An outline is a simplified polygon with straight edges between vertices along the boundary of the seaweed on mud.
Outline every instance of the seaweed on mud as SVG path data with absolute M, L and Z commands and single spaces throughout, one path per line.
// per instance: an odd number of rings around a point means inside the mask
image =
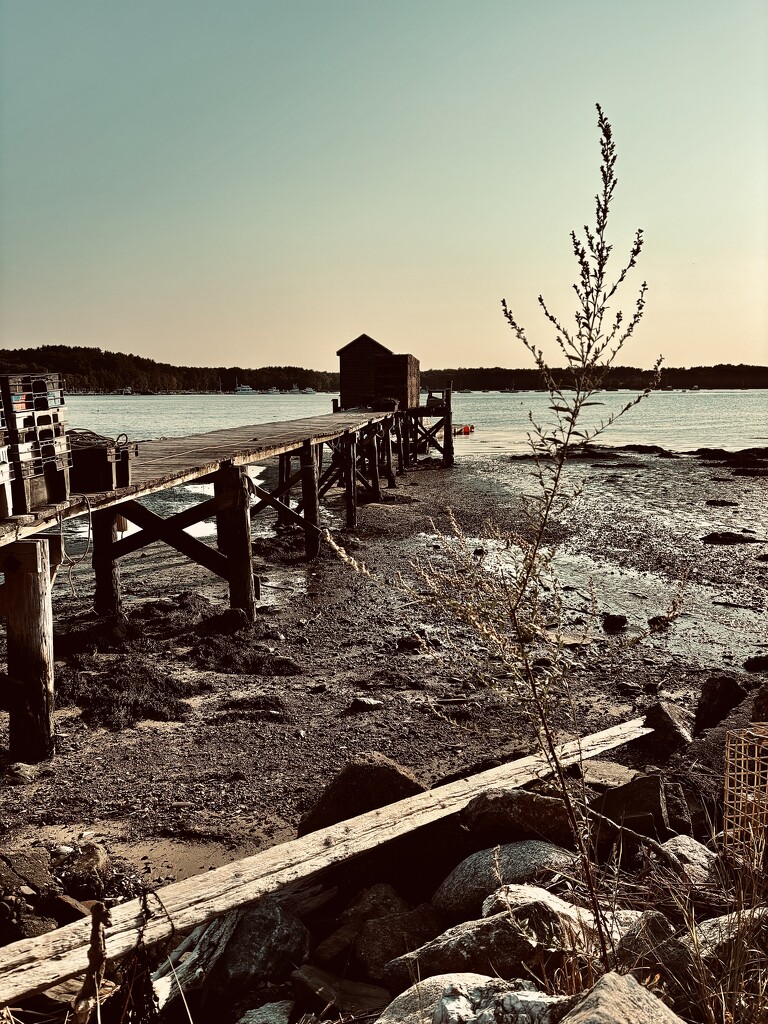
M 221 613 L 222 607 L 213 603 L 200 594 L 190 591 L 185 591 L 171 598 L 162 598 L 146 602 L 130 612 L 130 621 L 135 633 L 138 627 L 134 624 L 138 621 L 141 634 L 161 638 L 171 638 L 201 624 Z
M 216 636 L 203 639 L 189 655 L 198 667 L 206 670 L 248 675 L 285 676 L 301 674 L 301 667 L 291 658 L 274 654 L 271 648 L 255 639 L 240 634 L 235 638 L 227 636 Z
M 76 706 L 81 709 L 83 719 L 86 723 L 116 731 L 133 726 L 140 720 L 179 721 L 189 717 L 190 709 L 185 700 L 198 693 L 212 690 L 212 685 L 205 679 L 181 679 L 165 673 L 162 668 L 149 661 L 136 659 L 127 659 L 105 666 L 104 662 L 85 655 L 72 657 L 67 665 L 56 665 L 55 689 L 57 707 Z

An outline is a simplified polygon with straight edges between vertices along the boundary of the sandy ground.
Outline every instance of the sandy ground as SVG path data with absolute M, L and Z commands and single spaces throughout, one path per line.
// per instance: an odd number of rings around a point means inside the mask
M 56 710 L 57 755 L 52 762 L 20 771 L 6 764 L 0 789 L 0 844 L 5 848 L 42 840 L 69 841 L 83 834 L 101 841 L 155 883 L 186 877 L 293 837 L 298 822 L 335 770 L 358 752 L 377 750 L 405 765 L 429 785 L 528 753 L 532 746 L 520 707 L 482 638 L 415 599 L 401 583 L 416 580 L 411 561 L 428 557 L 445 566 L 445 542 L 435 536 L 432 518 L 444 529 L 450 506 L 474 546 L 490 552 L 483 525 L 490 518 L 507 530 L 521 526 L 521 499 L 534 489 L 529 462 L 500 457 L 462 465 L 459 443 L 456 468 L 445 471 L 432 462 L 408 473 L 380 504 L 361 506 L 358 530 L 340 538 L 350 554 L 370 567 L 371 577 L 357 573 L 325 547 L 316 563 L 301 562 L 299 544 L 256 540 L 256 566 L 262 581 L 262 604 L 255 631 L 216 639 L 205 635 L 205 619 L 227 607 L 226 584 L 159 544 L 123 560 L 122 579 L 130 634 L 126 640 L 91 642 L 92 577 L 87 562 L 59 575 L 54 592 L 58 676 L 145 674 L 162 698 L 173 684 L 192 686 L 183 721 L 143 721 L 117 732 L 86 722 L 76 706 Z M 568 649 L 569 675 L 579 729 L 584 734 L 635 717 L 660 697 L 692 713 L 702 681 L 714 672 L 730 671 L 752 688 L 764 679 L 741 670 L 746 657 L 768 653 L 765 620 L 768 556 L 768 481 L 720 458 L 667 458 L 624 450 L 578 460 L 569 467 L 568 482 L 583 491 L 557 524 L 564 630 L 586 641 Z M 629 626 L 620 637 L 605 634 L 600 617 L 605 611 L 627 615 Z M 703 545 L 702 536 L 727 529 L 755 543 Z M 667 630 L 648 633 L 648 620 L 674 605 L 679 611 Z M 339 524 L 341 491 L 327 505 L 329 526 Z M 0 757 L 7 748 L 7 715 L 0 712 Z M 574 731 L 573 720 L 564 712 L 557 722 L 565 735 Z M 297 675 L 269 675 L 279 666 L 296 668 Z M 355 707 L 356 697 L 379 703 Z

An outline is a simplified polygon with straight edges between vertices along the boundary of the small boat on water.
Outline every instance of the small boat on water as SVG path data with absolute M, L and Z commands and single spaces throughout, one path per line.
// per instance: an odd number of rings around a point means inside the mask
M 251 395 L 259 393 L 249 385 L 242 384 L 237 384 L 234 393 L 238 395 Z
M 304 394 L 317 394 L 316 390 L 310 387 L 306 387 L 302 389 L 301 388 L 301 393 Z

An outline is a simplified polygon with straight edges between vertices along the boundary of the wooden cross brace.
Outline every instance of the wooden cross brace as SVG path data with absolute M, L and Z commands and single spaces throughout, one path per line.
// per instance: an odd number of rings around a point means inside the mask
M 443 446 L 438 442 L 436 434 L 443 428 L 445 423 L 445 418 L 439 420 L 434 424 L 428 428 L 424 427 L 423 422 L 419 419 L 415 417 L 415 422 L 417 430 L 417 440 L 423 440 L 428 446 L 431 441 L 441 454 L 444 454 Z
M 230 575 L 226 556 L 185 532 L 186 527 L 212 517 L 233 503 L 229 494 L 222 494 L 195 505 L 171 517 L 163 518 L 132 499 L 119 505 L 120 513 L 128 520 L 141 528 L 139 533 L 124 538 L 112 544 L 110 554 L 113 561 L 158 540 L 165 542 L 183 554 L 222 578 L 229 579 Z

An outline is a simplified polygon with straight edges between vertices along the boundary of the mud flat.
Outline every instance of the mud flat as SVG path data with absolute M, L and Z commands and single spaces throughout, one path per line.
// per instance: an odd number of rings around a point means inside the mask
M 74 841 L 83 834 L 106 845 L 154 883 L 183 878 L 294 837 L 298 822 L 336 771 L 359 752 L 377 751 L 407 767 L 428 786 L 524 755 L 533 749 L 519 705 L 479 638 L 403 591 L 400 579 L 413 580 L 412 559 L 445 557 L 434 528 L 446 530 L 448 507 L 480 548 L 486 520 L 517 528 L 525 494 L 533 490 L 530 462 L 497 457 L 444 470 L 429 462 L 409 473 L 379 503 L 363 506 L 355 534 L 334 534 L 350 555 L 370 568 L 371 576 L 360 574 L 324 546 L 318 561 L 306 564 L 298 538 L 256 539 L 255 548 L 263 599 L 257 627 L 243 630 L 226 614 L 226 585 L 159 544 L 123 561 L 127 624 L 116 630 L 89 617 L 92 577 L 86 563 L 59 574 L 56 585 L 57 683 L 61 697 L 80 701 L 57 709 L 58 754 L 53 762 L 34 767 L 5 765 L 0 793 L 0 845 Z M 717 452 L 674 458 L 652 451 L 604 450 L 571 463 L 568 479 L 583 488 L 571 511 L 558 522 L 565 628 L 581 629 L 586 641 L 569 651 L 571 687 L 581 734 L 636 717 L 661 698 L 692 717 L 704 680 L 726 672 L 753 692 L 767 676 L 743 669 L 747 659 L 768 654 L 764 625 L 768 582 L 768 484 L 763 453 L 739 458 Z M 718 746 L 696 769 L 717 784 Z M 611 635 L 602 625 L 604 612 L 627 617 L 626 629 Z M 649 631 L 648 622 L 675 605 L 667 627 Z M 0 713 L 0 750 L 7 749 L 7 716 Z M 574 734 L 570 717 L 558 721 L 565 737 Z M 328 526 L 341 521 L 331 500 Z M 105 687 L 115 678 L 120 684 L 111 699 Z M 704 542 L 714 534 L 731 541 Z

